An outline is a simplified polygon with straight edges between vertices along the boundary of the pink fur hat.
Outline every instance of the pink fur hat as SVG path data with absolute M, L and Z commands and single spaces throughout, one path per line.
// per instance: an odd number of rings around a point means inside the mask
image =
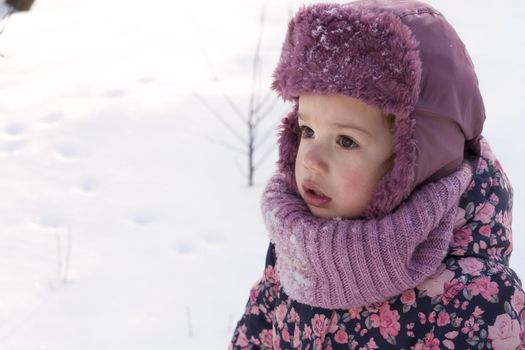
M 479 141 L 485 116 L 483 103 L 473 65 L 464 45 L 454 30 L 441 13 L 424 3 L 416 1 L 362 0 L 346 4 L 318 4 L 302 7 L 290 21 L 278 64 L 274 72 L 272 87 L 283 99 L 294 103 L 292 111 L 283 119 L 280 127 L 278 168 L 296 191 L 294 165 L 299 143 L 297 121 L 298 99 L 301 94 L 318 95 L 343 94 L 357 98 L 395 116 L 394 147 L 395 156 L 393 168 L 380 181 L 375 188 L 372 200 L 363 216 L 368 217 L 380 217 L 396 208 L 417 186 L 436 180 L 457 170 L 466 155 L 479 155 Z

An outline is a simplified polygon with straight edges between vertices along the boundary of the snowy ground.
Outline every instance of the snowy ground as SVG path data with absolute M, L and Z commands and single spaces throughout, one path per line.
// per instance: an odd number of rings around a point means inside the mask
M 246 111 L 250 86 L 251 62 L 262 1 L 203 1 L 193 4 L 168 1 L 37 0 L 31 12 L 11 16 L 0 42 L 0 107 L 0 349 L 129 349 L 225 349 L 235 323 L 242 313 L 249 289 L 262 272 L 267 241 L 259 210 L 259 195 L 274 166 L 275 151 L 257 172 L 255 188 L 248 188 L 243 173 L 245 159 L 209 139 L 237 142 L 193 94 L 197 92 L 238 127 L 242 127 L 211 79 L 213 69 L 221 79 L 225 90 Z M 514 251 L 510 266 L 525 277 L 525 246 L 523 213 L 525 196 L 525 167 L 519 160 L 525 152 L 521 83 L 525 78 L 525 70 L 521 63 L 525 50 L 525 4 L 521 1 L 435 1 L 429 1 L 446 15 L 463 38 L 476 65 L 488 115 L 484 133 L 514 184 Z M 266 1 L 267 25 L 263 34 L 263 86 L 268 86 L 283 38 L 290 9 L 295 10 L 300 2 L 273 1 Z M 277 122 L 289 106 L 277 105 L 265 128 Z M 262 154 L 274 140 L 263 145 Z

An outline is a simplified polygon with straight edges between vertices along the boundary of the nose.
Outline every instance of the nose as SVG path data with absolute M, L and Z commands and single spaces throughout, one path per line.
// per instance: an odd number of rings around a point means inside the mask
M 322 151 L 319 147 L 311 147 L 303 154 L 303 164 L 304 168 L 312 172 L 316 172 L 320 175 L 323 175 L 327 173 L 328 167 L 327 163 L 324 159 Z

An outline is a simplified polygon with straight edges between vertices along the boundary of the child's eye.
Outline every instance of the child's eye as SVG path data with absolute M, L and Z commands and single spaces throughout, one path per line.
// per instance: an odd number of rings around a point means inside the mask
M 346 149 L 353 149 L 359 147 L 359 145 L 352 139 L 346 136 L 342 135 L 338 138 L 337 143 L 337 144 Z
M 301 137 L 305 138 L 306 137 L 312 137 L 313 131 L 313 130 L 308 127 L 304 125 L 300 125 L 299 128 L 299 129 L 301 133 Z

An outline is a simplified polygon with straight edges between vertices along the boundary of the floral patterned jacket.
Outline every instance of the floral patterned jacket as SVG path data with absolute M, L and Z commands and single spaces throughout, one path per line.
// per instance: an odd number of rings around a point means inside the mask
M 420 285 L 384 302 L 351 309 L 330 310 L 301 304 L 288 297 L 280 286 L 279 275 L 275 268 L 276 257 L 273 244 L 269 245 L 264 274 L 251 290 L 244 314 L 237 325 L 228 349 L 460 349 L 525 349 L 525 295 L 519 278 L 509 266 L 509 260 L 512 250 L 512 188 L 499 163 L 492 153 L 487 143 L 482 140 L 482 155 L 478 161 L 474 177 L 460 201 L 460 207 L 453 238 L 447 255 L 438 271 Z

